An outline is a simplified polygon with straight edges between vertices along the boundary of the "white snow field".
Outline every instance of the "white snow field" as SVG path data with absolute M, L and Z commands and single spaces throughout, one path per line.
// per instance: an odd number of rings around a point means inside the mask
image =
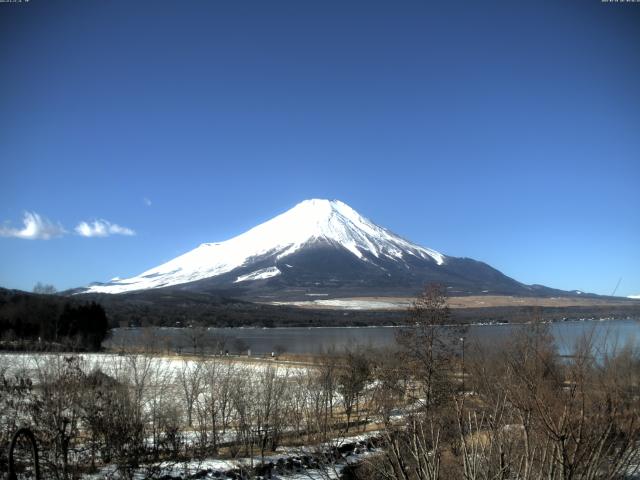
M 65 358 L 80 357 L 84 371 L 99 369 L 106 374 L 116 378 L 130 374 L 131 365 L 144 363 L 144 368 L 167 375 L 175 376 L 183 368 L 192 368 L 196 363 L 187 357 L 175 356 L 154 356 L 131 354 L 120 355 L 114 354 L 88 353 L 79 354 L 75 353 L 0 353 L 0 373 L 10 377 L 18 375 L 30 378 L 34 383 L 38 382 L 38 372 L 42 370 L 63 362 Z M 269 368 L 276 368 L 277 375 L 288 375 L 293 372 L 307 371 L 307 367 L 279 362 L 261 361 L 246 361 L 232 357 L 207 357 L 207 360 L 218 362 L 222 365 L 228 365 L 241 375 L 255 376 Z
M 302 307 L 310 307 L 333 308 L 344 310 L 406 310 L 411 304 L 413 299 L 392 300 L 370 299 L 372 300 L 356 299 L 348 299 L 322 299 L 306 301 L 278 302 L 268 302 L 274 305 L 286 305 Z

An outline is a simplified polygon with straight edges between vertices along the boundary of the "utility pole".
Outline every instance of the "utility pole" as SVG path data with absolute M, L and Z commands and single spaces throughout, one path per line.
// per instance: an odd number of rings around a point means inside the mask
M 623 277 L 620 277 L 611 295 L 611 296 L 615 296 L 615 292 L 616 293 L 618 288 L 620 285 L 622 278 Z
M 462 344 L 462 393 L 464 397 L 465 391 L 465 337 L 460 337 L 460 340 Z

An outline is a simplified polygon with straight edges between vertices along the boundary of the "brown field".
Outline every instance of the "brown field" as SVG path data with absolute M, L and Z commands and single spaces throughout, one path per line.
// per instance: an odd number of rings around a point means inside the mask
M 494 295 L 479 295 L 475 296 L 449 297 L 449 306 L 453 309 L 508 307 L 595 307 L 640 305 L 640 301 L 623 298 L 618 299 L 614 298 L 547 297 L 525 297 Z M 337 299 L 323 299 L 312 301 L 286 302 L 277 302 L 282 304 L 308 308 L 323 309 L 389 310 L 403 310 L 410 306 L 414 298 L 406 297 L 352 297 Z
M 552 307 L 585 306 L 629 305 L 631 300 L 625 299 L 618 300 L 609 298 L 605 299 L 591 298 L 567 297 L 551 297 L 547 298 L 527 297 L 499 296 L 481 296 L 453 297 L 449 298 L 449 304 L 451 308 L 497 307 L 498 306 L 529 306 Z

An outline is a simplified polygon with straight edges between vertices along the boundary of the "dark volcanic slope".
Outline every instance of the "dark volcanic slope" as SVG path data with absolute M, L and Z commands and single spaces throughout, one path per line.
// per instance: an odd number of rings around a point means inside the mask
M 371 255 L 365 255 L 368 261 L 363 261 L 344 249 L 326 242 L 318 242 L 280 260 L 271 258 L 257 259 L 249 265 L 219 276 L 175 286 L 170 288 L 186 291 L 223 293 L 228 296 L 251 299 L 303 300 L 319 295 L 332 297 L 414 295 L 427 283 L 440 283 L 447 286 L 450 295 L 469 295 L 486 293 L 525 296 L 542 296 L 573 295 L 574 293 L 538 286 L 525 285 L 503 274 L 485 263 L 465 258 L 447 257 L 446 262 L 440 266 L 430 258 L 409 257 L 400 262 L 385 258 L 376 258 Z M 281 274 L 274 277 L 247 282 L 235 282 L 238 277 L 276 265 Z

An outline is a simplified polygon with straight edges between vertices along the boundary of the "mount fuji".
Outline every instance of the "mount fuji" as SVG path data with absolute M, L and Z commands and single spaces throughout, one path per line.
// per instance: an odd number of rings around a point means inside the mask
M 341 201 L 334 200 L 312 199 L 301 202 L 289 210 L 229 240 L 215 243 L 205 243 L 186 253 L 136 276 L 124 279 L 117 278 L 107 283 L 97 283 L 76 292 L 115 294 L 154 289 L 174 289 L 204 292 L 220 292 L 241 297 L 260 298 L 307 298 L 317 296 L 413 295 L 426 283 L 437 282 L 446 286 L 451 295 L 487 294 L 541 296 L 570 293 L 535 285 L 524 285 L 484 263 L 472 259 L 452 257 L 413 243 L 372 222 Z

